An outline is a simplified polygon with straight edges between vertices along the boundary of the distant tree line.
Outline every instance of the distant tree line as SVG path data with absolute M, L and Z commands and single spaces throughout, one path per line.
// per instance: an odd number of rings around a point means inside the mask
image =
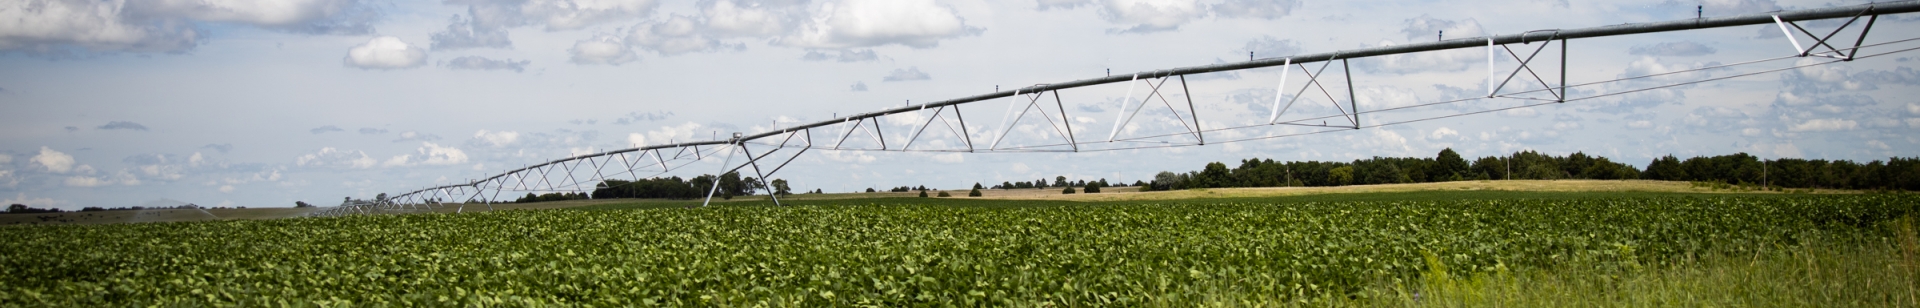
M 631 181 L 609 179 L 598 184 L 591 194 L 577 194 L 576 199 L 636 198 L 687 199 L 705 198 L 713 185 L 715 176 L 707 174 L 688 179 L 684 179 L 678 176 L 649 178 Z M 738 172 L 729 172 L 719 176 L 719 190 L 714 192 L 715 196 L 727 199 L 737 196 L 755 195 L 756 190 L 765 189 L 758 179 L 751 177 L 741 177 Z M 774 187 L 776 194 L 791 194 L 787 181 L 780 179 L 776 179 L 767 184 Z
M 515 200 L 514 203 L 523 203 L 542 202 L 555 201 L 578 200 L 585 200 L 590 198 L 586 194 L 574 192 L 567 192 L 563 193 L 549 193 L 537 195 L 533 193 L 528 193 L 527 195 Z
M 1142 187 L 1143 191 L 1199 188 L 1242 187 L 1323 186 L 1437 182 L 1471 180 L 1537 179 L 1643 179 L 1704 182 L 1795 188 L 1889 189 L 1920 190 L 1920 159 L 1895 157 L 1886 162 L 1876 161 L 1864 164 L 1843 160 L 1830 161 L 1797 159 L 1761 160 L 1745 153 L 1680 160 L 1671 155 L 1653 160 L 1644 172 L 1632 166 L 1603 157 L 1576 152 L 1565 156 L 1554 156 L 1531 151 L 1520 151 L 1510 155 L 1482 157 L 1469 161 L 1448 147 L 1432 158 L 1394 157 L 1377 157 L 1346 162 L 1295 161 L 1279 162 L 1269 159 L 1245 159 L 1235 168 L 1219 162 L 1208 163 L 1201 170 L 1179 173 L 1162 171 Z
M 1682 160 L 1670 155 L 1652 160 L 1642 178 L 1681 181 L 1716 182 L 1798 188 L 1861 189 L 1882 190 L 1920 190 L 1920 158 L 1908 158 L 1894 157 L 1884 162 L 1876 160 L 1863 164 L 1846 160 L 1794 159 L 1762 160 L 1744 153 L 1710 157 L 1695 157 Z
M 17 214 L 28 213 L 55 213 L 64 212 L 60 209 L 56 208 L 38 208 L 32 207 L 22 204 L 12 204 L 7 209 L 7 213 L 13 213 Z
M 179 206 L 154 206 L 154 208 L 146 208 L 146 206 L 121 206 L 121 208 L 100 208 L 100 206 L 86 206 L 86 208 L 81 208 L 81 212 L 108 212 L 108 210 L 197 210 L 200 208 L 200 204 L 179 204 Z M 238 206 L 238 208 L 246 208 L 246 206 Z
M 183 209 L 198 209 L 202 207 L 194 204 L 185 204 L 183 205 L 168 207 L 146 207 L 142 206 L 122 207 L 114 207 L 110 208 L 102 207 L 84 207 L 80 212 L 108 211 L 137 210 Z M 58 213 L 67 211 L 57 208 L 37 208 L 22 204 L 13 204 L 7 207 L 6 213 Z M 236 207 L 244 209 L 246 207 Z
M 1051 184 L 1045 179 L 1041 179 L 1029 182 L 1004 182 L 999 185 L 992 186 L 991 189 L 1030 189 L 1060 187 L 1085 187 L 1094 186 L 1103 187 L 1126 186 L 1124 182 L 1117 185 L 1111 185 L 1104 179 L 1100 179 L 1093 181 L 1082 180 L 1070 181 L 1064 176 L 1056 176 Z
M 922 185 L 917 187 L 906 186 L 902 186 L 889 189 L 888 192 L 901 192 L 920 191 L 924 192 L 929 190 L 926 186 Z

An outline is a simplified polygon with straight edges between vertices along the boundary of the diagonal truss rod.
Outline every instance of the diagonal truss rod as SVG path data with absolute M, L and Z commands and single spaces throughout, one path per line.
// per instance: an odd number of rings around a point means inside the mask
M 1815 56 L 1832 58 L 1847 61 L 1853 60 L 1865 38 L 1870 31 L 1879 14 L 1867 15 L 1868 21 L 1864 25 L 1859 36 L 1850 51 L 1844 52 L 1839 48 L 1828 43 L 1833 37 L 1846 29 L 1864 15 L 1875 12 L 1873 7 L 1860 10 L 1838 27 L 1824 36 L 1818 35 L 1802 27 L 1795 22 L 1782 19 L 1779 15 L 1773 15 L 1773 22 L 1779 26 L 1785 36 L 1794 47 L 1800 57 Z M 1811 45 L 1805 46 L 1801 45 L 1793 32 L 1788 30 L 1788 26 L 1810 37 L 1815 39 Z M 1813 49 L 1817 47 L 1825 47 L 1829 52 L 1813 53 Z

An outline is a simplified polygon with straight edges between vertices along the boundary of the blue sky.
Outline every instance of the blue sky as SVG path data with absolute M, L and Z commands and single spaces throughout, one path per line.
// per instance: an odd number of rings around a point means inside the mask
M 1698 5 L 1710 16 L 1859 4 L 1864 1 L 1440 1 L 1050 0 L 654 1 L 650 0 L 286 1 L 190 0 L 140 1 L 29 0 L 0 3 L 0 177 L 0 200 L 46 207 L 133 206 L 165 199 L 214 206 L 282 207 L 452 183 L 569 155 L 767 129 L 891 107 L 974 95 L 1011 87 L 1247 59 L 1313 53 L 1449 38 L 1692 18 Z M 779 174 L 798 189 L 844 191 L 910 185 L 944 188 L 1045 178 L 1139 180 L 1163 170 L 1193 170 L 1208 162 L 1250 158 L 1339 161 L 1376 156 L 1430 156 L 1448 146 L 1474 158 L 1527 149 L 1562 155 L 1579 150 L 1642 166 L 1653 157 L 1750 153 L 1763 157 L 1871 160 L 1913 155 L 1920 146 L 1920 74 L 1913 70 L 1917 51 L 1554 105 L 1352 131 L 1182 148 L 1047 154 L 811 151 Z M 1695 69 L 1793 55 L 1793 46 L 1772 24 L 1572 41 L 1568 74 L 1573 83 L 1673 72 L 1663 77 L 1576 88 L 1577 97 L 1817 63 L 1816 59 L 1783 59 L 1721 69 Z M 1359 108 L 1369 110 L 1484 95 L 1488 72 L 1484 48 L 1353 60 Z M 1202 125 L 1221 127 L 1266 121 L 1281 72 L 1272 68 L 1188 77 Z M 1061 91 L 1081 138 L 1105 136 L 1128 83 Z M 1366 124 L 1514 106 L 1527 101 L 1496 98 L 1407 113 L 1362 116 Z M 1917 38 L 1920 16 L 1883 15 L 1865 41 L 1870 44 Z M 1007 104 L 997 101 L 967 105 L 973 135 L 991 137 Z M 1208 138 L 1233 139 L 1301 132 L 1296 128 L 1276 127 L 1221 132 Z M 927 119 L 923 112 L 886 119 L 887 130 L 905 131 Z M 1145 134 L 1172 124 L 1149 114 L 1125 133 Z M 1046 134 L 1030 122 L 1007 142 L 1045 142 Z M 1288 114 L 1306 117 L 1335 111 L 1310 100 Z M 718 169 L 716 161 L 667 174 L 688 177 Z M 1920 47 L 1917 42 L 1895 42 L 1861 54 Z M 1840 25 L 1837 20 L 1801 23 L 1822 34 Z M 1300 69 L 1289 71 L 1288 88 L 1306 85 Z M 1515 61 L 1496 60 L 1496 70 L 1511 70 Z M 1539 60 L 1558 65 L 1552 49 Z M 1850 43 L 1857 29 L 1837 34 Z

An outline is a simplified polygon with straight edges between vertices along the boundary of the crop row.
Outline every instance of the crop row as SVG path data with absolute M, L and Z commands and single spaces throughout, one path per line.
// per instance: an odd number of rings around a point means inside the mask
M 814 306 L 827 305 L 1024 305 L 1048 302 L 1083 305 L 1124 305 L 1215 300 L 1233 298 L 1280 301 L 1349 293 L 1367 284 L 1412 277 L 1424 269 L 1422 253 L 1433 253 L 1459 272 L 1583 262 L 1657 265 L 1691 254 L 1730 254 L 1809 240 L 1868 239 L 1885 235 L 1874 223 L 1911 212 L 1920 198 L 1892 195 L 1810 197 L 1637 198 L 1286 203 L 1111 204 L 1031 207 L 964 207 L 899 204 L 590 211 L 561 210 L 82 226 L 0 227 L 0 304 L 101 305 L 113 304 L 272 305 L 283 302 L 377 304 L 484 304 L 538 303 L 613 306 L 641 304 Z

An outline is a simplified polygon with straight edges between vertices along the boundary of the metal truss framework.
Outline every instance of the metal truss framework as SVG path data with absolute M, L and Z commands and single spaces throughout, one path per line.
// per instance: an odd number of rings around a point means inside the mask
M 483 179 L 410 191 L 366 205 L 323 211 L 329 214 L 363 213 L 376 209 L 412 209 L 450 206 L 442 202 L 456 202 L 461 212 L 466 204 L 492 205 L 506 192 L 586 192 L 607 179 L 639 179 L 664 174 L 711 156 L 723 156 L 720 174 L 750 168 L 770 196 L 773 188 L 764 182 L 810 149 L 866 151 L 933 152 L 1082 152 L 1206 145 L 1208 132 L 1255 129 L 1281 125 L 1321 130 L 1214 141 L 1220 143 L 1251 141 L 1409 123 L 1583 100 L 1788 70 L 1914 50 L 1909 48 L 1862 56 L 1857 53 L 1863 48 L 1920 40 L 1913 38 L 1862 46 L 1878 15 L 1920 11 L 1920 0 L 1911 0 L 1839 7 L 1562 30 L 1545 30 L 1272 58 L 1144 72 L 1047 84 L 859 114 L 748 135 L 735 133 L 731 139 L 655 145 L 573 156 L 503 172 Z M 1648 75 L 1571 84 L 1567 81 L 1567 42 L 1576 39 L 1738 26 L 1776 23 L 1785 34 L 1795 53 L 1788 56 Z M 1486 48 L 1489 72 L 1486 96 L 1360 111 L 1349 59 L 1481 47 Z M 1186 75 L 1278 67 L 1282 73 L 1265 123 L 1204 129 L 1186 82 Z M 1078 137 L 1060 91 L 1123 82 L 1129 84 L 1106 140 Z M 1772 61 L 1820 56 L 1831 61 L 1575 97 L 1571 97 L 1569 89 Z M 1362 123 L 1362 115 L 1497 98 L 1536 102 L 1517 106 L 1383 123 Z M 1009 104 L 1000 124 L 978 138 L 960 111 L 962 105 L 988 101 L 1006 97 Z M 1129 134 L 1128 127 L 1143 110 L 1159 111 L 1165 106 L 1167 124 L 1178 123 L 1177 130 L 1158 134 Z M 907 113 L 926 114 L 930 108 L 932 115 L 898 136 L 891 147 L 879 121 L 885 116 Z M 1038 126 L 1043 139 L 1060 138 L 1059 142 L 1018 145 L 1001 144 L 1023 120 L 1046 121 Z M 1339 114 L 1281 120 L 1298 105 L 1322 99 Z M 937 122 L 946 129 L 932 129 L 933 134 L 950 133 L 956 146 L 944 148 L 914 148 Z M 1555 44 L 1559 47 L 1558 78 L 1540 74 L 1538 56 Z M 1822 36 L 1806 29 L 1796 21 L 1847 18 L 1839 28 Z M 1862 18 L 1866 18 L 1852 47 L 1837 47 L 1832 39 Z M 1328 89 L 1329 67 L 1339 60 L 1347 94 L 1343 97 Z M 1297 67 L 1307 80 L 1288 95 L 1287 80 Z M 825 128 L 831 141 L 815 144 L 813 131 Z M 1505 55 L 1518 65 L 1502 70 L 1494 64 Z M 849 142 L 862 140 L 878 147 L 849 146 Z M 745 161 L 736 165 L 732 159 L 736 153 L 746 154 Z M 707 194 L 709 202 L 718 185 L 716 176 Z M 1144 96 L 1133 96 L 1140 84 L 1146 84 Z M 1795 31 L 1813 40 L 1804 46 Z M 754 153 L 748 145 L 771 147 Z M 765 170 L 771 158 L 781 163 Z

